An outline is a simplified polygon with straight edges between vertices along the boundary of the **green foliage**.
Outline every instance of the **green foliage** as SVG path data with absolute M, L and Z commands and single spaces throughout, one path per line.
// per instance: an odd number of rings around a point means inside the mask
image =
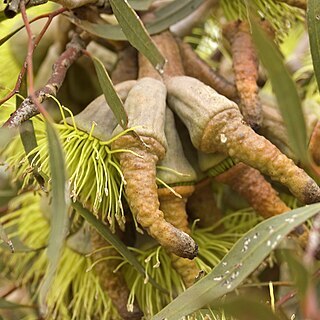
M 165 63 L 165 59 L 162 55 L 159 50 L 153 42 L 150 36 L 142 23 L 136 13 L 132 9 L 126 1 L 121 1 L 109 0 L 114 13 L 128 41 L 140 52 L 149 59 L 149 60 L 158 71 L 161 72 Z
M 305 165 L 309 163 L 307 148 L 307 144 L 306 127 L 300 99 L 295 85 L 284 63 L 280 53 L 271 40 L 263 31 L 259 26 L 255 19 L 251 19 L 252 27 L 253 39 L 258 50 L 259 56 L 268 73 L 272 86 L 272 87 L 277 99 L 279 108 L 282 114 L 287 129 L 291 147 L 294 151 L 297 158 Z
M 69 125 L 64 115 L 63 123 L 53 125 L 58 133 L 66 159 L 66 163 L 68 175 L 71 182 L 70 189 L 71 196 L 74 200 L 79 199 L 85 206 L 89 207 L 97 217 L 98 212 L 102 212 L 102 219 L 109 222 L 113 231 L 115 230 L 115 221 L 123 229 L 125 220 L 122 204 L 118 199 L 121 199 L 124 181 L 117 161 L 110 147 L 112 141 L 101 141 L 93 137 L 94 128 L 93 124 L 91 133 L 87 133 L 78 129 L 73 119 L 73 125 Z M 16 177 L 23 180 L 22 189 L 32 185 L 35 187 L 39 184 L 34 180 L 32 172 L 34 167 L 38 169 L 43 177 L 52 177 L 49 162 L 46 130 L 43 120 L 39 118 L 33 119 L 38 146 L 26 155 L 19 138 L 14 139 L 3 151 L 3 153 L 9 166 L 13 171 Z M 31 166 L 28 161 L 29 156 L 33 158 Z
M 103 238 L 115 248 L 124 258 L 127 262 L 137 270 L 140 274 L 145 275 L 149 278 L 150 283 L 158 289 L 163 293 L 166 293 L 166 290 L 161 287 L 153 278 L 148 276 L 143 268 L 134 256 L 117 236 L 113 234 L 110 230 L 91 214 L 87 209 L 83 208 L 81 204 L 76 201 L 73 206 L 81 216 L 101 234 Z
M 103 92 L 106 100 L 108 104 L 112 110 L 117 120 L 121 127 L 125 129 L 127 128 L 128 120 L 127 115 L 125 111 L 121 100 L 115 90 L 111 80 L 102 62 L 97 58 L 93 57 L 93 61 L 100 85 Z
M 13 89 L 19 73 L 21 66 L 15 55 L 12 50 L 8 41 L 0 46 L 0 62 L 1 66 L 0 71 L 0 99 L 4 97 L 9 91 Z M 5 39 L 9 34 L 13 32 L 17 29 L 17 25 L 21 25 L 21 16 L 17 15 L 15 18 L 7 20 L 0 21 L 0 39 Z M 52 3 L 49 3 L 36 8 L 32 8 L 28 10 L 28 15 L 31 16 L 39 15 L 39 14 L 50 11 L 53 7 Z
M 320 22 L 320 11 L 317 0 L 309 0 L 308 2 L 307 17 L 310 46 L 312 56 L 312 60 L 316 78 L 317 80 L 318 86 L 320 89 Z
M 205 0 L 187 0 L 183 1 L 179 0 L 175 0 L 175 1 L 168 3 L 164 8 L 160 8 L 154 12 L 156 19 L 151 22 L 146 24 L 146 29 L 150 35 L 159 33 L 167 29 L 172 25 L 177 22 L 184 18 L 194 11 Z M 84 20 L 77 19 L 75 16 L 71 16 L 70 19 L 74 24 L 96 36 L 106 39 L 117 40 L 125 40 L 127 39 L 124 33 L 120 27 L 116 25 L 104 24 L 100 24 L 94 23 Z
M 166 318 L 174 320 L 191 313 L 204 306 L 209 305 L 219 298 L 230 292 L 240 285 L 249 274 L 256 269 L 259 265 L 287 234 L 299 225 L 319 212 L 320 208 L 320 204 L 315 204 L 310 206 L 299 208 L 265 220 L 249 231 L 240 239 L 213 270 L 205 277 L 197 282 L 190 288 L 180 295 L 171 303 L 159 312 L 153 319 L 158 320 Z
M 137 254 L 137 257 L 145 270 L 145 275 L 137 274 L 137 272 L 126 263 L 122 267 L 125 271 L 125 275 L 131 289 L 128 303 L 133 304 L 136 299 L 147 318 L 151 317 L 161 310 L 179 294 L 182 294 L 186 289 L 179 274 L 171 267 L 171 261 L 169 255 L 159 246 L 146 242 L 139 248 L 131 248 L 131 250 Z M 195 225 L 192 235 L 199 247 L 199 254 L 196 258 L 196 262 L 203 274 L 209 273 L 211 269 L 220 263 L 224 256 L 241 236 L 258 222 L 258 219 L 252 210 L 247 209 L 227 215 L 214 225 L 206 228 L 197 228 Z M 153 277 L 157 282 L 163 284 L 168 292 L 164 294 L 150 283 L 148 274 Z M 194 315 L 200 316 L 201 312 L 197 312 L 190 317 L 191 320 Z
M 30 248 L 43 248 L 21 253 L 17 252 L 13 255 L 7 251 L 1 251 L 2 258 L 7 260 L 6 268 L 1 271 L 1 276 L 5 275 L 14 279 L 20 279 L 24 285 L 28 285 L 33 301 L 37 302 L 39 291 L 39 286 L 44 276 L 48 266 L 48 256 L 46 248 L 49 242 L 50 224 L 51 217 L 48 211 L 48 197 L 43 193 L 27 192 L 18 196 L 9 203 L 9 207 L 8 214 L 1 218 L 1 222 L 5 224 L 6 229 L 10 238 L 18 237 L 22 241 L 24 245 Z M 89 317 L 95 316 L 102 319 L 107 314 L 117 319 L 118 315 L 112 304 L 110 299 L 103 291 L 99 283 L 98 276 L 93 272 L 87 272 L 91 267 L 92 263 L 91 259 L 79 253 L 64 245 L 62 249 L 61 255 L 56 273 L 47 296 L 47 300 L 48 310 L 47 317 L 53 317 L 55 314 L 64 319 L 81 318 L 82 316 Z M 80 243 L 80 247 L 86 244 Z
M 51 226 L 49 238 L 48 249 L 47 249 L 49 265 L 42 284 L 40 288 L 40 310 L 45 314 L 47 313 L 46 309 L 47 309 L 46 305 L 47 295 L 55 275 L 61 255 L 62 248 L 68 231 L 68 215 L 67 215 L 69 199 L 69 191 L 66 187 L 67 180 L 66 182 L 65 162 L 63 153 L 59 138 L 52 124 L 47 119 L 46 124 L 46 129 L 48 137 L 48 146 L 51 177 L 52 185 L 51 183 L 52 191 L 52 202 L 50 206 L 51 216 Z

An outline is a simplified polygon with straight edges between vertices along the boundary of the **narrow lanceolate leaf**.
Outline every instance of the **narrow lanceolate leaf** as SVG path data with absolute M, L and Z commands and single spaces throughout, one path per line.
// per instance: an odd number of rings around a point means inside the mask
M 0 46 L 2 45 L 12 37 L 18 32 L 24 28 L 26 26 L 22 25 L 20 26 L 13 31 L 8 34 L 4 37 L 0 39 Z
M 22 142 L 26 155 L 28 155 L 31 151 L 37 147 L 37 140 L 35 134 L 33 123 L 31 120 L 26 120 L 28 121 L 23 122 L 21 126 L 19 128 L 20 134 L 20 138 Z M 45 181 L 43 177 L 40 174 L 37 167 L 33 167 L 33 174 L 36 180 L 43 189 Z M 24 96 L 27 96 L 27 89 L 26 76 L 24 76 L 20 90 L 20 94 Z M 16 109 L 19 109 L 18 108 L 23 101 L 23 100 L 18 94 L 16 97 Z M 27 158 L 31 166 L 32 162 L 32 161 L 35 156 L 35 154 L 32 155 Z
M 115 248 L 134 268 L 140 273 L 144 276 L 146 276 L 146 271 L 132 253 L 125 245 L 116 235 L 111 232 L 109 228 L 98 220 L 91 212 L 86 209 L 78 202 L 75 202 L 71 204 L 81 216 L 101 234 L 101 236 Z M 160 286 L 152 277 L 148 276 L 148 281 L 154 286 L 158 289 L 165 293 L 168 292 Z
M 33 149 L 37 147 L 37 142 L 34 130 L 33 123 L 31 120 L 27 120 L 19 127 L 20 133 L 20 137 L 26 154 L 29 154 Z M 42 189 L 44 189 L 45 181 L 44 179 L 39 172 L 38 167 L 33 167 L 32 170 L 34 177 Z M 30 163 L 31 164 L 33 159 L 36 155 L 34 154 L 28 157 L 29 164 Z
M 155 68 L 159 71 L 163 70 L 163 67 L 165 63 L 165 59 L 160 52 L 152 40 L 150 36 L 142 23 L 140 19 L 135 12 L 129 5 L 126 1 L 109 0 L 111 5 L 114 13 L 121 27 L 129 42 L 152 63 Z
M 223 309 L 226 314 L 230 316 L 234 317 L 238 320 L 256 319 L 263 320 L 281 320 L 288 319 L 276 315 L 268 305 L 260 302 L 257 298 L 260 297 L 243 297 L 239 296 L 221 304 L 221 303 L 216 307 Z
M 51 174 L 52 200 L 50 208 L 51 210 L 51 218 L 50 222 L 51 227 L 47 252 L 49 265 L 41 285 L 39 296 L 40 296 L 40 307 L 42 312 L 46 313 L 46 297 L 49 291 L 56 272 L 67 231 L 68 219 L 67 211 L 68 207 L 67 200 L 66 179 L 64 155 L 62 149 L 58 136 L 54 128 L 50 122 L 46 120 L 46 125 L 48 141 L 49 157 L 50 168 Z
M 135 10 L 139 11 L 143 11 L 148 10 L 150 6 L 154 0 L 130 0 L 128 1 L 131 7 Z
M 37 147 L 37 142 L 36 138 L 33 124 L 31 120 L 26 120 L 22 125 L 19 129 L 20 129 L 20 137 L 26 154 L 29 154 L 33 149 Z M 28 157 L 29 163 L 31 163 L 34 157 L 34 155 L 32 155 Z
M 155 19 L 151 22 L 146 24 L 146 28 L 149 34 L 154 34 L 159 33 L 167 29 L 172 25 L 176 23 L 190 14 L 205 1 L 203 0 L 189 0 L 183 1 L 179 0 L 175 0 L 167 5 L 155 11 Z M 103 24 L 98 24 L 76 18 L 75 16 L 70 15 L 69 18 L 72 23 L 85 30 L 92 34 L 102 38 L 113 40 L 125 40 L 127 39 L 125 35 L 119 26 L 115 25 Z
M 207 305 L 211 304 L 217 299 L 238 287 L 248 275 L 254 271 L 259 265 L 281 241 L 290 232 L 305 221 L 319 212 L 320 208 L 320 204 L 315 204 L 305 207 L 299 208 L 271 218 L 262 222 L 248 232 L 240 239 L 236 243 L 230 251 L 212 271 L 205 277 L 201 279 L 191 287 L 180 295 L 156 315 L 152 320 L 162 320 L 166 318 L 172 320 L 177 320 Z
M 205 0 L 187 0 L 183 1 L 179 0 L 174 0 L 176 1 L 171 2 L 167 5 L 158 9 L 154 12 L 155 16 L 155 20 L 151 23 L 146 25 L 147 31 L 151 34 L 157 33 L 166 29 L 170 26 L 176 23 L 195 11 Z
M 308 0 L 307 11 L 307 18 L 309 38 L 312 58 L 314 70 L 318 85 L 318 88 L 320 88 L 320 8 L 318 0 Z
M 122 128 L 126 129 L 128 122 L 128 118 L 121 100 L 114 88 L 113 84 L 102 62 L 96 57 L 92 57 L 95 68 L 98 78 L 101 87 L 107 102 L 114 114 L 118 122 Z
M 274 92 L 276 96 L 280 110 L 286 126 L 289 138 L 289 143 L 297 158 L 304 164 L 308 164 L 307 139 L 305 122 L 302 110 L 301 102 L 295 85 L 284 63 L 282 56 L 272 40 L 268 37 L 255 20 L 256 19 L 251 19 L 253 40 L 258 50 L 258 54 L 264 66 L 268 73 L 272 86 Z
M 127 40 L 125 35 L 121 29 L 118 25 L 102 24 L 93 23 L 85 20 L 82 20 L 73 15 L 68 16 L 68 17 L 72 23 L 76 25 L 78 27 L 98 37 L 111 40 Z
M 11 309 L 28 308 L 35 308 L 34 306 L 18 304 L 8 301 L 2 298 L 0 298 L 0 309 Z

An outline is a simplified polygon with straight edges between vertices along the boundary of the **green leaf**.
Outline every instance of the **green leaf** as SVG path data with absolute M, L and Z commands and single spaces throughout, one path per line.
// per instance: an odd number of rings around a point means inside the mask
M 254 42 L 258 50 L 258 54 L 264 66 L 268 73 L 272 86 L 274 92 L 276 96 L 280 110 L 286 126 L 289 138 L 289 143 L 297 158 L 305 165 L 309 163 L 307 148 L 307 142 L 306 127 L 300 99 L 295 85 L 285 65 L 281 54 L 273 42 L 268 35 L 266 35 L 254 18 L 251 19 L 252 29 L 252 34 Z
M 14 303 L 6 300 L 2 298 L 0 298 L 0 309 L 11 309 L 28 308 L 34 308 L 34 306 L 19 304 Z
M 156 17 L 154 21 L 150 23 L 146 24 L 146 29 L 148 33 L 152 35 L 163 31 L 167 29 L 173 24 L 179 21 L 184 18 L 190 14 L 205 1 L 203 0 L 188 0 L 184 1 L 176 0 L 161 8 L 155 11 Z M 79 19 L 74 16 L 68 16 L 72 23 L 85 30 L 92 34 L 102 38 L 113 40 L 127 40 L 125 35 L 119 26 L 110 25 L 106 24 L 97 24 L 82 20 Z
M 109 227 L 105 225 L 100 221 L 90 212 L 86 209 L 77 201 L 72 204 L 73 208 L 77 210 L 77 211 L 89 224 L 93 226 L 102 237 L 107 241 L 127 260 L 138 272 L 144 276 L 146 275 L 146 271 L 139 262 L 133 254 L 117 236 L 110 231 Z M 164 293 L 168 292 L 158 284 L 153 278 L 149 276 L 149 282 L 155 287 L 160 290 Z
M 26 155 L 28 154 L 37 147 L 37 140 L 35 134 L 33 123 L 31 120 L 26 120 L 28 121 L 23 122 L 19 128 L 20 134 L 20 138 L 25 151 Z M 44 179 L 39 172 L 38 167 L 33 167 L 33 174 L 36 180 L 39 184 L 42 189 L 44 189 L 45 180 Z M 20 88 L 20 94 L 26 97 L 27 91 L 26 74 L 23 79 L 22 84 Z M 18 109 L 23 100 L 19 95 L 16 95 L 16 109 Z M 28 157 L 29 164 L 31 165 L 34 158 L 36 154 L 33 154 Z
M 68 17 L 73 24 L 82 29 L 98 37 L 111 40 L 127 40 L 122 30 L 119 25 L 100 24 L 92 23 L 88 21 L 79 19 L 73 15 Z
M 67 212 L 68 208 L 67 199 L 66 182 L 65 163 L 62 148 L 57 134 L 54 128 L 50 122 L 46 120 L 46 126 L 48 139 L 49 159 L 51 175 L 52 187 L 51 217 L 51 227 L 47 252 L 49 264 L 43 281 L 41 285 L 39 295 L 41 312 L 46 313 L 46 298 L 49 291 L 56 272 L 60 257 L 61 251 L 63 247 L 67 232 L 68 222 L 68 216 Z
M 166 318 L 173 320 L 178 319 L 212 303 L 219 298 L 238 287 L 249 274 L 256 269 L 259 265 L 281 241 L 290 232 L 305 221 L 319 212 L 320 208 L 320 204 L 318 203 L 293 210 L 271 218 L 262 222 L 250 230 L 240 239 L 236 243 L 228 253 L 221 261 L 208 275 L 201 279 L 191 287 L 180 295 L 151 319 L 156 320 L 162 320 Z
M 143 11 L 148 10 L 150 6 L 154 0 L 130 0 L 128 1 L 131 7 L 135 10 L 139 11 Z
M 0 46 L 2 45 L 17 33 L 25 27 L 26 26 L 22 25 L 20 26 L 1 39 L 0 40 Z
M 133 46 L 149 60 L 158 71 L 162 70 L 166 60 L 162 55 L 152 40 L 140 19 L 133 9 L 129 5 L 126 1 L 109 0 L 114 13 L 122 29 L 128 40 L 131 44 Z
M 308 0 L 307 5 L 307 16 L 308 30 L 310 46 L 314 70 L 318 85 L 318 88 L 320 88 L 320 8 L 318 0 Z
M 20 137 L 26 154 L 27 154 L 37 147 L 37 142 L 34 130 L 33 122 L 30 120 L 26 120 L 28 121 L 23 122 L 21 126 L 19 127 L 20 133 Z M 44 189 L 45 181 L 45 180 L 39 172 L 38 167 L 34 166 L 32 170 L 34 177 L 39 184 L 42 189 Z M 34 154 L 28 157 L 29 164 L 30 163 L 31 164 L 33 159 L 36 155 Z
M 158 9 L 154 12 L 156 19 L 151 23 L 146 25 L 147 30 L 150 34 L 154 34 L 167 29 L 170 26 L 181 20 L 187 16 L 195 11 L 205 0 L 187 0 L 183 1 L 179 0 L 174 0 L 176 1 L 171 2 L 167 5 Z
M 245 297 L 240 296 L 218 305 L 218 307 L 224 310 L 227 315 L 234 317 L 238 320 L 256 319 L 263 320 L 281 320 L 280 316 L 274 314 L 270 307 L 260 302 L 256 299 Z
M 128 118 L 121 100 L 117 93 L 109 76 L 102 62 L 96 57 L 92 57 L 95 68 L 98 78 L 101 87 L 107 102 L 114 114 L 118 122 L 122 128 L 126 129 L 128 122 Z
M 30 153 L 31 151 L 37 147 L 37 140 L 35 134 L 33 123 L 31 120 L 26 120 L 28 121 L 23 122 L 19 129 L 20 131 L 20 136 L 26 155 Z M 30 165 L 35 155 L 32 155 L 28 157 L 28 158 Z

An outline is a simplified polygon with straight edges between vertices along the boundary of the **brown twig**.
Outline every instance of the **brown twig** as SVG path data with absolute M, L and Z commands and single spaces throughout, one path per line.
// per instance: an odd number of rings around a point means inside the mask
M 48 18 L 47 22 L 46 23 L 37 37 L 33 42 L 32 55 L 51 23 L 54 17 L 68 10 L 65 8 L 61 8 L 49 13 L 40 15 L 29 21 L 29 25 L 30 24 L 34 22 L 43 18 Z M 26 58 L 23 65 L 14 88 L 9 94 L 2 99 L 0 101 L 0 106 L 5 102 L 15 95 L 15 94 L 19 92 L 21 86 L 22 80 L 25 74 L 27 67 L 27 58 Z
M 26 60 L 27 64 L 27 74 L 29 89 L 29 96 L 31 100 L 38 112 L 39 113 L 40 112 L 47 118 L 48 118 L 48 114 L 39 101 L 38 102 L 35 95 L 34 86 L 33 63 L 33 51 L 35 46 L 34 45 L 34 38 L 26 12 L 26 7 L 25 0 L 21 0 L 20 3 L 20 9 L 24 24 L 27 32 L 28 38 L 28 47 Z
M 86 46 L 89 40 L 90 39 L 83 39 L 79 34 L 74 34 L 71 40 L 68 44 L 65 51 L 62 53 L 53 66 L 53 71 L 51 76 L 45 86 L 38 90 L 34 92 L 34 99 L 32 99 L 32 92 L 29 86 L 30 95 L 24 100 L 16 111 L 11 115 L 9 119 L 5 122 L 4 127 L 17 127 L 23 122 L 38 114 L 39 112 L 37 106 L 43 102 L 47 97 L 49 95 L 56 95 L 62 84 L 65 78 L 67 71 L 72 64 L 83 54 L 83 50 Z
M 295 289 L 294 291 L 290 291 L 290 292 L 286 294 L 277 301 L 276 306 L 277 310 L 279 308 L 285 303 L 293 298 L 297 295 L 297 291 Z
M 238 94 L 236 86 L 228 81 L 222 76 L 216 72 L 203 60 L 196 54 L 190 45 L 182 41 L 177 39 L 177 43 L 178 43 L 182 60 L 186 75 L 196 78 L 215 89 L 217 92 L 223 95 L 232 100 L 238 99 Z

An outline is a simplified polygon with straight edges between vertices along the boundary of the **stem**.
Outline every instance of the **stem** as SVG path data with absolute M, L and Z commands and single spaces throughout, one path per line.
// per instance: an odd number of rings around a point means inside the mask
M 83 54 L 82 50 L 84 49 L 89 41 L 89 38 L 83 39 L 79 34 L 74 34 L 71 41 L 67 44 L 66 50 L 62 53 L 53 66 L 53 71 L 51 76 L 46 85 L 40 89 L 34 92 L 33 89 L 33 83 L 29 83 L 29 89 L 30 95 L 23 101 L 19 107 L 2 126 L 12 128 L 18 126 L 25 121 L 38 114 L 40 109 L 41 113 L 46 112 L 44 108 L 38 106 L 50 95 L 55 96 L 62 85 L 69 67 Z
M 40 15 L 29 21 L 29 25 L 30 24 L 34 22 L 43 18 L 48 18 L 48 19 L 37 38 L 35 39 L 33 43 L 32 54 L 38 45 L 40 41 L 50 25 L 54 17 L 66 11 L 68 9 L 64 8 L 61 8 L 48 14 L 44 14 Z M 9 94 L 2 99 L 0 101 L 0 106 L 5 102 L 15 95 L 15 94 L 19 92 L 22 82 L 22 80 L 25 74 L 27 67 L 27 57 L 26 57 L 21 70 L 18 76 L 18 78 L 14 88 Z
M 207 85 L 211 86 L 214 89 L 219 93 L 234 101 L 238 99 L 238 94 L 237 89 L 233 83 L 231 83 L 222 76 L 212 69 L 212 67 L 199 57 L 189 44 L 184 42 L 180 40 L 177 40 L 179 47 L 182 60 L 186 75 L 193 77 L 198 79 Z
M 293 291 L 292 291 L 288 293 L 282 297 L 277 301 L 276 306 L 277 309 L 285 303 L 293 298 L 297 295 L 297 291 L 295 290 Z

